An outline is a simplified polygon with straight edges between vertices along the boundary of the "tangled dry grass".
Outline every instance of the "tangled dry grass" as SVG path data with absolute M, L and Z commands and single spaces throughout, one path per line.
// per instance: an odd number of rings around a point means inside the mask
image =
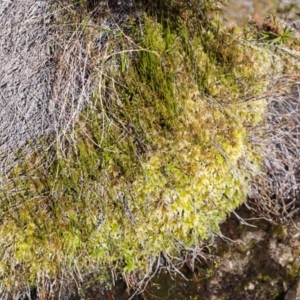
M 129 22 L 129 15 L 136 14 L 132 1 L 85 1 L 83 5 L 65 0 L 61 1 L 33 0 L 10 0 L 0 3 L 0 69 L 2 73 L 0 84 L 1 89 L 0 102 L 0 174 L 6 174 L 18 159 L 15 152 L 21 148 L 28 154 L 32 149 L 38 150 L 40 138 L 55 133 L 56 138 L 62 137 L 65 131 L 71 129 L 78 115 L 89 102 L 93 85 L 99 77 L 95 72 L 105 73 L 104 69 L 113 64 L 111 56 L 106 57 L 108 41 L 114 41 L 117 37 L 115 32 L 120 31 L 120 27 Z M 103 61 L 111 61 L 104 66 Z
M 89 99 L 91 82 L 88 63 L 89 55 L 88 43 L 77 26 L 72 27 L 58 22 L 66 12 L 53 1 L 18 0 L 16 1 L 3 1 L 0 6 L 0 65 L 1 73 L 0 84 L 1 88 L 0 103 L 0 170 L 2 174 L 7 172 L 16 158 L 15 154 L 16 150 L 27 145 L 27 153 L 32 145 L 37 148 L 40 137 L 53 133 L 62 134 L 65 128 L 69 128 L 73 121 Z M 65 19 L 65 23 L 72 20 Z M 30 148 L 28 144 L 29 139 L 31 143 Z
M 49 45 L 50 29 L 50 20 L 49 7 L 46 1 L 6 1 L 1 3 L 0 18 L 1 30 L 0 62 L 1 76 L 0 83 L 1 89 L 0 108 L 0 145 L 1 171 L 6 170 L 8 162 L 12 159 L 14 153 L 17 148 L 22 146 L 30 139 L 36 139 L 45 133 L 53 121 L 49 109 L 51 101 L 49 85 L 50 78 L 49 76 L 52 66 L 49 64 L 50 60 Z
M 273 223 L 283 222 L 287 221 L 300 212 L 300 192 L 299 188 L 300 182 L 300 104 L 299 78 L 297 76 L 293 77 L 283 77 L 281 76 L 272 82 L 268 96 L 268 104 L 267 119 L 264 127 L 262 128 L 263 134 L 257 141 L 264 149 L 262 173 L 254 179 L 247 204 L 248 207 L 269 221 Z

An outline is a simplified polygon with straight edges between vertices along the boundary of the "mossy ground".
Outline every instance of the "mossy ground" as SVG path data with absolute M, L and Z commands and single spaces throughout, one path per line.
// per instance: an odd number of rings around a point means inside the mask
M 162 253 L 169 258 L 180 257 L 182 250 L 197 245 L 219 231 L 219 224 L 225 220 L 227 215 L 245 200 L 249 182 L 260 168 L 260 146 L 251 143 L 250 135 L 261 134 L 257 127 L 263 120 L 267 102 L 261 97 L 266 91 L 270 77 L 278 72 L 280 64 L 273 63 L 280 60 L 267 46 L 257 43 L 256 32 L 248 27 L 227 29 L 223 27 L 217 17 L 208 20 L 191 10 L 159 23 L 152 15 L 143 14 L 143 29 L 132 23 L 129 37 L 119 31 L 117 43 L 112 42 L 100 64 L 93 67 L 96 83 L 90 103 L 63 137 L 50 137 L 41 142 L 44 148 L 19 164 L 3 181 L 1 189 L 0 264 L 1 292 L 18 291 L 28 286 L 42 286 L 45 279 L 75 278 L 79 283 L 87 274 L 96 273 L 104 280 L 109 272 L 127 274 L 150 274 L 156 265 L 156 259 Z M 207 9 L 208 1 L 201 2 L 203 9 Z

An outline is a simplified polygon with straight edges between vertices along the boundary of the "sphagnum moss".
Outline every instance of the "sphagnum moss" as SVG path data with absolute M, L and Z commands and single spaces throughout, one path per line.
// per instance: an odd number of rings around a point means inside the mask
M 249 181 L 259 167 L 259 147 L 250 143 L 249 135 L 255 133 L 255 127 L 261 120 L 266 107 L 265 100 L 246 102 L 240 101 L 246 97 L 260 95 L 266 90 L 268 79 L 274 72 L 271 55 L 262 47 L 255 45 L 246 29 L 225 29 L 213 21 L 190 28 L 187 24 L 178 22 L 175 27 L 160 24 L 153 18 L 144 16 L 143 34 L 133 34 L 138 50 L 132 58 L 122 53 L 127 63 L 125 67 L 107 69 L 106 77 L 101 78 L 102 86 L 95 93 L 91 103 L 81 115 L 68 139 L 56 146 L 34 154 L 38 159 L 29 160 L 14 169 L 1 188 L 0 263 L 1 293 L 38 285 L 41 274 L 52 279 L 75 275 L 79 279 L 92 272 L 106 274 L 108 266 L 114 271 L 126 274 L 139 271 L 145 274 L 150 273 L 156 257 L 162 252 L 169 256 L 180 255 L 179 243 L 185 247 L 197 245 L 219 230 L 219 225 L 229 213 L 245 200 Z

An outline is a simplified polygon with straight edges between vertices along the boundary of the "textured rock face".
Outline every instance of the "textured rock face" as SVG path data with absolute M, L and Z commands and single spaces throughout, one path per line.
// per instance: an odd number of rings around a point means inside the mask
M 51 118 L 49 112 L 50 90 L 48 85 L 49 81 L 49 63 L 50 55 L 48 46 L 50 33 L 50 18 L 48 1 L 24 0 L 5 0 L 0 3 L 0 88 L 0 155 L 8 159 L 16 148 L 21 146 L 29 139 L 35 139 L 45 132 L 51 122 Z

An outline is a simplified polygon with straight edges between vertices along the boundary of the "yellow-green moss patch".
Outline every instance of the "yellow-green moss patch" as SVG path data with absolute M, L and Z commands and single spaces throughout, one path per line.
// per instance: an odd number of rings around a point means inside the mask
M 274 67 L 274 56 L 270 51 L 256 43 L 254 34 L 247 28 L 224 29 L 217 20 L 194 23 L 192 28 L 180 18 L 173 28 L 169 22 L 161 24 L 149 16 L 143 16 L 143 30 L 132 25 L 134 33 L 129 43 L 126 37 L 119 52 L 113 55 L 120 67 L 108 67 L 106 73 L 99 78 L 99 90 L 95 90 L 89 105 L 63 139 L 55 139 L 51 147 L 36 153 L 29 160 L 15 168 L 4 182 L 0 192 L 1 201 L 0 250 L 0 277 L 5 289 L 16 289 L 26 284 L 36 285 L 41 275 L 46 274 L 51 278 L 78 272 L 84 274 L 94 272 L 106 274 L 107 267 L 117 272 L 151 272 L 152 265 L 159 253 L 163 252 L 171 257 L 179 255 L 182 247 L 191 247 L 202 242 L 212 234 L 218 233 L 220 224 L 228 214 L 245 200 L 250 180 L 260 167 L 260 147 L 250 143 L 249 135 L 258 134 L 256 127 L 263 119 L 267 101 L 254 99 L 265 92 L 271 75 L 279 69 Z M 125 48 L 133 45 L 137 46 L 132 52 Z M 95 66 L 95 74 L 102 71 L 99 66 Z

